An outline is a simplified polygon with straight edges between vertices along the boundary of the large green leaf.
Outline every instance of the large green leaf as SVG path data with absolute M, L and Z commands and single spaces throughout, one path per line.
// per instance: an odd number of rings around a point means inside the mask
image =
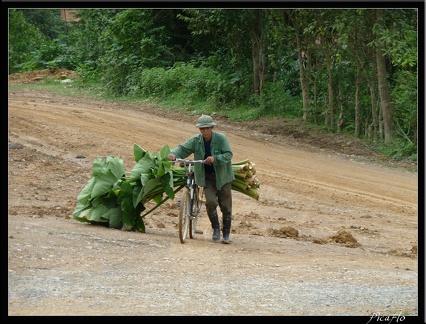
M 79 218 L 87 219 L 88 221 L 93 222 L 108 222 L 110 209 L 104 205 L 101 204 L 96 207 L 93 207 L 83 211 L 80 213 Z
M 142 211 L 146 210 L 145 209 L 145 206 L 142 204 L 138 204 L 135 210 L 135 217 L 136 217 L 135 221 L 135 225 L 134 229 L 135 229 L 140 232 L 145 233 L 145 225 L 142 217 L 141 216 Z
M 93 198 L 106 194 L 109 190 L 113 188 L 114 185 L 117 180 L 116 176 L 109 170 L 107 172 L 99 175 L 96 179 L 95 183 L 93 187 L 91 196 Z
M 139 146 L 140 145 L 134 144 L 134 158 L 136 162 L 137 162 L 145 156 L 148 152 Z
M 152 170 L 155 166 L 155 165 L 151 158 L 147 153 L 143 158 L 139 160 L 133 168 L 130 174 L 129 180 L 127 181 L 132 182 L 140 180 L 142 174 L 151 174 Z
M 109 224 L 110 223 L 110 227 L 113 227 L 111 225 L 116 223 L 116 219 L 118 218 L 121 219 L 120 215 L 121 211 L 121 207 L 119 206 L 115 207 L 117 208 L 108 208 L 102 212 L 101 218 L 104 219 L 108 220 Z M 118 226 L 113 228 L 120 228 L 119 224 Z
M 148 200 L 153 200 L 157 205 L 162 203 L 163 199 L 163 194 L 162 192 L 160 193 L 154 194 L 150 196 Z
M 100 199 L 101 204 L 102 204 L 108 207 L 109 208 L 114 208 L 118 206 L 117 196 L 115 194 L 110 195 L 111 192 L 115 192 L 112 190 L 110 190 L 108 194 L 105 196 L 101 196 Z
M 168 171 L 165 175 L 161 177 L 160 181 L 164 191 L 166 194 L 170 199 L 174 199 L 174 190 L 173 175 L 172 171 Z
M 79 203 L 84 205 L 88 203 L 91 198 L 92 194 L 92 191 L 95 184 L 95 177 L 91 177 L 93 178 L 90 178 L 83 189 L 80 193 L 77 198 L 77 200 Z
M 161 160 L 168 160 L 168 155 L 170 152 L 171 151 L 169 146 L 167 145 L 166 145 L 161 149 L 160 156 Z
M 83 211 L 92 207 L 91 206 L 90 204 L 82 204 L 78 202 L 77 205 L 72 214 L 74 218 L 80 220 L 82 219 L 78 219 Z
M 140 203 L 142 194 L 142 190 L 143 188 L 141 184 L 139 182 L 139 185 L 134 186 L 133 189 L 132 197 L 133 207 L 136 208 L 136 206 Z
M 128 182 L 122 182 L 120 189 L 119 198 L 120 200 L 122 196 L 125 195 L 131 196 L 133 193 L 133 185 Z
M 96 197 L 90 200 L 89 205 L 92 207 L 96 207 L 102 204 L 103 204 L 103 197 L 107 196 L 106 195 L 102 195 L 97 197 Z
M 107 163 L 105 159 L 99 158 L 95 158 L 92 165 L 92 175 L 93 177 L 97 177 L 103 174 L 107 171 Z
M 146 174 L 141 174 L 140 177 L 140 183 L 143 185 L 141 186 L 145 186 L 146 183 L 152 179 L 152 174 L 144 173 Z
M 118 207 L 109 209 L 108 214 L 109 227 L 112 228 L 121 229 L 123 226 L 123 214 L 121 206 L 116 206 Z
M 165 174 L 167 169 L 163 162 L 160 161 L 156 167 L 154 172 L 156 177 L 160 177 L 164 175 Z
M 123 179 L 118 179 L 113 185 L 112 191 L 116 192 L 122 189 L 123 184 L 128 182 Z M 113 192 L 110 193 L 113 194 Z M 116 196 L 118 195 L 116 194 L 115 194 Z
M 136 223 L 136 218 L 138 215 L 136 209 L 133 207 L 132 198 L 130 195 L 122 193 L 124 194 L 120 196 L 120 203 L 122 212 L 122 223 L 123 221 L 122 228 L 124 230 L 129 230 L 133 229 Z
M 123 160 L 117 157 L 107 157 L 107 167 L 114 175 L 117 179 L 118 179 L 122 178 L 125 174 L 124 164 Z
M 143 187 L 142 191 L 141 200 L 144 203 L 148 201 L 149 199 L 147 198 L 150 198 L 154 196 L 154 195 L 158 193 L 158 189 L 161 188 L 162 188 L 161 185 L 160 178 L 153 178 L 149 180 L 148 180 Z

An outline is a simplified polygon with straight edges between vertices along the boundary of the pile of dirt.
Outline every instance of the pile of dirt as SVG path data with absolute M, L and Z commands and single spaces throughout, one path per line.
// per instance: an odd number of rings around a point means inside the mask
M 67 80 L 74 79 L 78 78 L 78 77 L 75 71 L 69 70 L 64 68 L 56 69 L 51 68 L 49 69 L 31 71 L 20 73 L 16 73 L 9 75 L 9 85 L 28 84 L 41 81 L 54 80 Z

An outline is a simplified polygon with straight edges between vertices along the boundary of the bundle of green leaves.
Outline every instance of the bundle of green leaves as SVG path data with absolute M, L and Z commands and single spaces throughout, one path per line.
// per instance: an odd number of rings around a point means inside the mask
M 107 156 L 106 158 L 95 158 L 92 167 L 92 176 L 78 196 L 76 208 L 73 212 L 73 216 L 76 220 L 93 224 L 99 224 L 114 228 L 125 230 L 135 230 L 145 233 L 145 225 L 142 219 L 169 199 L 174 199 L 176 193 L 184 187 L 186 182 L 184 167 L 176 166 L 167 158 L 170 151 L 169 145 L 164 146 L 159 154 L 156 152 L 150 153 L 134 143 L 134 158 L 136 163 L 129 175 L 126 173 L 123 160 L 118 157 Z M 260 183 L 254 175 L 250 170 L 250 178 L 242 179 L 241 175 L 235 173 L 241 173 L 245 166 L 253 170 L 252 165 L 249 160 L 233 163 L 235 178 L 232 184 L 232 189 L 243 193 L 255 199 L 259 198 L 258 190 Z M 146 209 L 146 204 L 151 201 L 155 203 L 153 208 L 142 214 Z M 242 181 L 247 181 L 247 185 L 242 185 Z

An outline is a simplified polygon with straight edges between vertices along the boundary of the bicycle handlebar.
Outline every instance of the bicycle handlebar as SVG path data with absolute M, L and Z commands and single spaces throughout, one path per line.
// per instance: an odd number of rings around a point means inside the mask
M 182 162 L 186 164 L 191 164 L 200 163 L 205 164 L 205 161 L 203 160 L 194 160 L 184 159 L 176 158 L 173 162 Z

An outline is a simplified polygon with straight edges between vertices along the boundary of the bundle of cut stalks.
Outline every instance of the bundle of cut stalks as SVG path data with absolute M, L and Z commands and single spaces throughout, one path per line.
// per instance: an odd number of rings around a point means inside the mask
M 259 199 L 259 192 L 260 182 L 256 175 L 255 163 L 249 161 L 249 159 L 238 162 L 233 162 L 232 165 L 234 173 L 235 178 L 232 182 L 232 189 L 238 191 L 251 197 L 257 200 Z

